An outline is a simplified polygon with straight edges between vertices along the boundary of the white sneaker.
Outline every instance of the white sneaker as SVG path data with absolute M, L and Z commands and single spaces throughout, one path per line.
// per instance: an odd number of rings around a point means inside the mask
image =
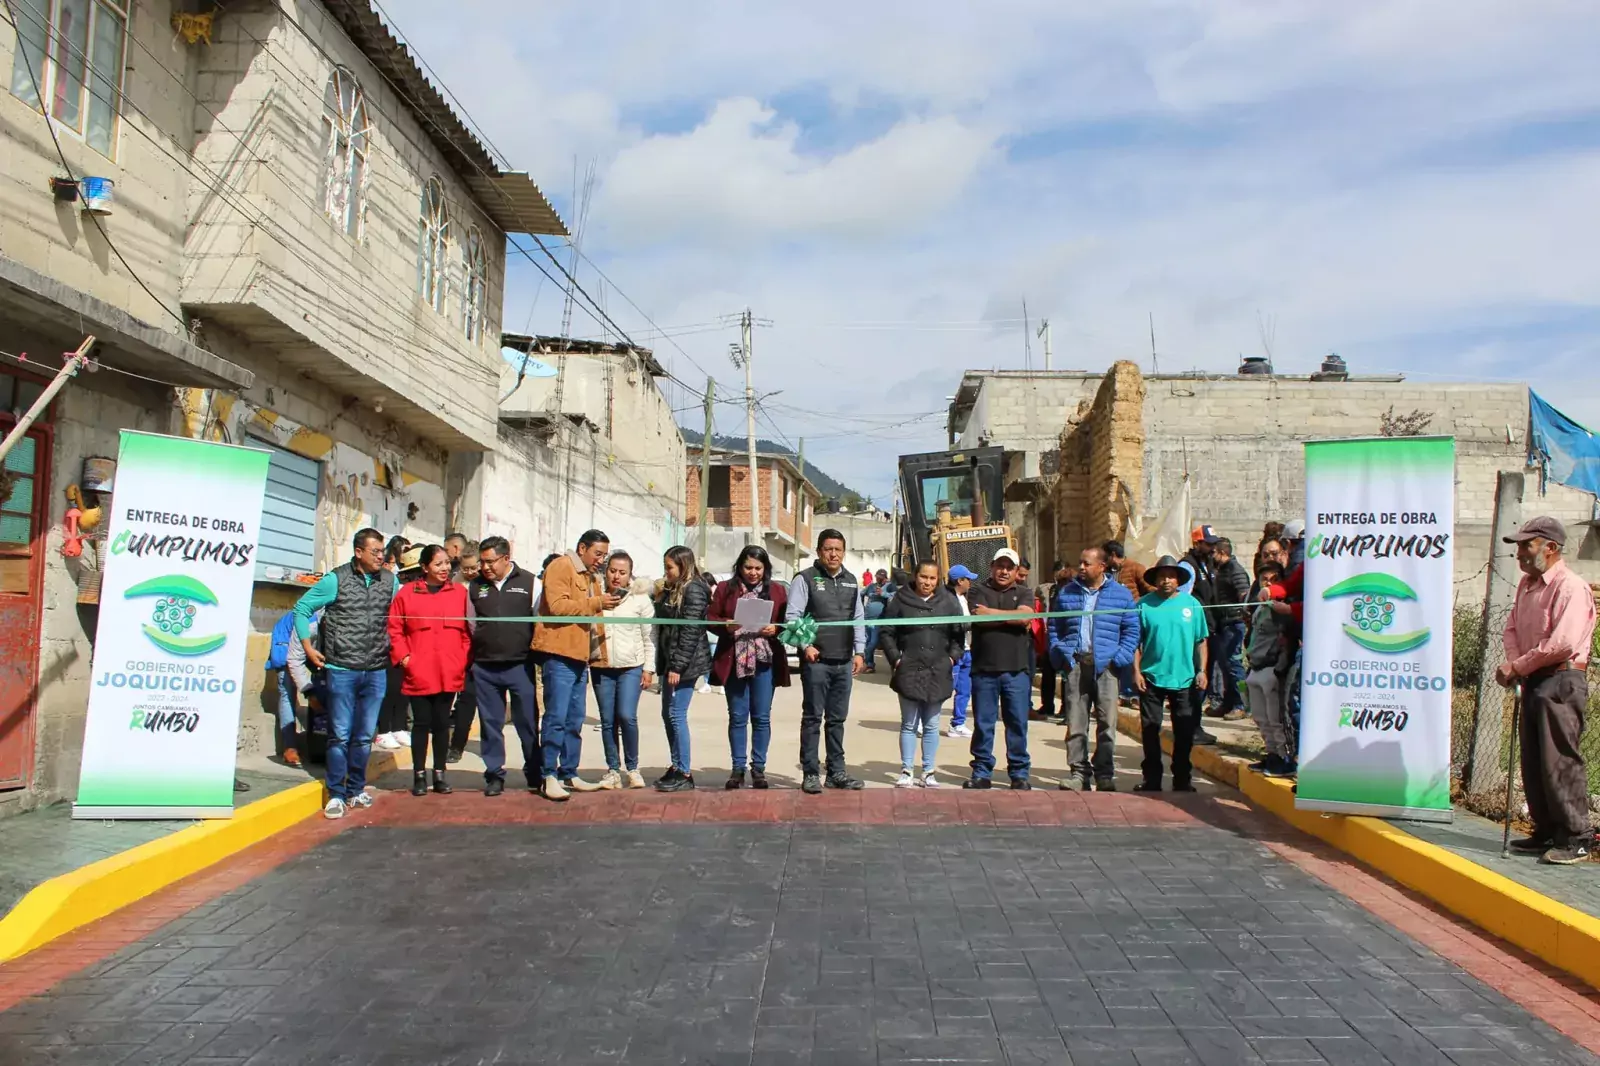
M 960 734 L 960 726 L 950 725 L 944 729 L 943 734 L 945 737 L 950 738 L 958 737 Z
M 941 786 L 932 772 L 924 773 L 919 783 L 922 788 L 938 788 Z
M 569 794 L 556 777 L 548 777 L 543 779 L 542 786 L 542 795 L 548 800 L 559 802 L 568 800 Z
M 642 789 L 646 787 L 646 783 L 641 773 L 637 770 L 626 771 L 626 781 L 628 789 Z
M 914 786 L 915 782 L 911 769 L 905 768 L 900 773 L 895 783 L 895 788 L 909 788 Z
M 398 731 L 390 735 L 397 748 L 410 748 L 412 741 L 410 731 Z
M 703 680 L 696 681 L 695 692 L 702 694 L 711 692 L 711 686 Z
M 363 791 L 353 796 L 347 801 L 347 805 L 352 808 L 365 809 L 371 808 L 374 804 L 374 798 L 370 792 Z
M 569 792 L 584 793 L 602 790 L 603 785 L 589 782 L 576 775 L 562 784 Z
M 618 770 L 613 769 L 608 771 L 600 780 L 597 787 L 603 790 L 616 790 L 624 787 L 622 777 Z
M 331 797 L 323 809 L 323 815 L 326 819 L 335 820 L 343 818 L 346 813 L 346 804 L 340 797 Z
M 973 728 L 969 725 L 964 724 L 957 729 L 957 735 L 969 738 L 973 736 Z
M 382 734 L 375 738 L 372 745 L 375 748 L 388 751 L 399 750 L 402 746 L 396 738 L 395 734 Z

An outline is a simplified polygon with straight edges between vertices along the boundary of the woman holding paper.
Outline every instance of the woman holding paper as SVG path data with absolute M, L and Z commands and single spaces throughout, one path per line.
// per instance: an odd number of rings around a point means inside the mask
M 784 616 L 787 596 L 783 584 L 771 582 L 771 560 L 766 550 L 751 544 L 741 551 L 733 567 L 733 576 L 716 588 L 707 616 L 712 622 L 722 622 L 711 670 L 712 683 L 724 688 L 728 706 L 732 773 L 725 786 L 728 790 L 744 787 L 748 755 L 751 787 L 763 790 L 769 787 L 764 773 L 771 734 L 771 710 L 775 686 L 789 686 L 788 661 L 775 622 Z

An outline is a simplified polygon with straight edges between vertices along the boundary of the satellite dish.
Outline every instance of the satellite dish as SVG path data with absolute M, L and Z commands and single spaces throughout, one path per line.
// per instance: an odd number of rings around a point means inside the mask
M 558 372 L 557 368 L 525 353 L 509 347 L 503 347 L 500 352 L 505 362 L 515 370 L 522 371 L 526 361 L 525 376 L 531 378 L 556 377 Z

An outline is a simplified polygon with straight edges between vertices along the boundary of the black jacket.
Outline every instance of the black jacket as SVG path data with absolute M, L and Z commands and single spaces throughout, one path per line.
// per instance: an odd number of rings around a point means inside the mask
M 710 669 L 711 657 L 707 627 L 698 625 L 667 625 L 657 627 L 657 673 L 664 677 L 669 673 L 679 673 L 681 682 L 687 682 L 707 675 Z M 681 603 L 675 606 L 669 603 L 665 592 L 656 600 L 655 615 L 659 618 L 706 619 L 710 600 L 710 589 L 703 581 L 695 580 L 684 585 Z
M 1246 620 L 1247 611 L 1245 606 L 1252 584 L 1249 574 L 1237 558 L 1230 558 L 1228 563 L 1216 568 L 1214 584 L 1214 605 L 1238 605 L 1212 613 L 1216 622 L 1233 622 Z
M 526 661 L 529 657 L 534 625 L 530 622 L 484 621 L 488 619 L 526 617 L 537 613 L 533 597 L 534 575 L 513 564 L 513 569 L 500 589 L 485 574 L 473 579 L 467 586 L 470 612 L 474 619 L 472 630 L 472 656 L 474 662 L 500 664 Z
M 930 624 L 910 626 L 883 626 L 880 632 L 879 644 L 894 671 L 891 683 L 892 690 L 908 699 L 937 704 L 949 698 L 953 692 L 952 665 L 964 652 L 964 626 L 957 624 Z M 941 587 L 925 602 L 911 587 L 901 587 L 885 608 L 882 619 L 958 616 L 962 611 L 953 593 Z
M 1184 555 L 1183 560 L 1194 570 L 1195 578 L 1189 593 L 1204 606 L 1210 606 L 1216 603 L 1216 567 L 1214 562 L 1209 556 L 1202 559 L 1192 550 Z

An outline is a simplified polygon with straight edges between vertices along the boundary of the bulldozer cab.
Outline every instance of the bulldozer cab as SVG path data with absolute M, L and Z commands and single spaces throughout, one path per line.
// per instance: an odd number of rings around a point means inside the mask
M 938 543 L 949 533 L 980 528 L 1003 522 L 1002 498 L 1004 449 L 990 447 L 902 456 L 899 462 L 901 489 L 905 510 L 900 536 L 901 566 L 912 567 L 931 558 L 946 569 L 948 562 Z

